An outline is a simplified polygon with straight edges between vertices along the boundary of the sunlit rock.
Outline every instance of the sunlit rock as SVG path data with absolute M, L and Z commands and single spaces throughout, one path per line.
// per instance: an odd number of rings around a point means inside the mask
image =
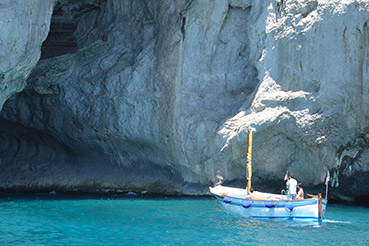
M 323 190 L 326 171 L 331 170 L 336 193 L 351 196 L 355 191 L 365 196 L 368 187 L 360 187 L 351 180 L 359 175 L 368 176 L 368 164 L 364 161 L 368 153 L 369 116 L 368 83 L 368 32 L 369 6 L 365 2 L 351 1 L 284 1 L 280 0 L 257 1 L 243 0 L 215 1 L 206 0 L 188 1 L 60 1 L 54 10 L 50 35 L 44 44 L 42 58 L 28 80 L 23 92 L 7 101 L 1 115 L 7 120 L 0 125 L 9 142 L 0 145 L 4 157 L 2 163 L 12 168 L 8 173 L 0 174 L 4 187 L 60 187 L 64 189 L 107 190 L 142 190 L 153 192 L 202 194 L 221 177 L 223 184 L 245 185 L 245 174 L 247 130 L 254 130 L 253 183 L 254 188 L 278 191 L 284 187 L 283 177 L 287 169 L 306 187 L 318 192 Z M 22 129 L 27 136 L 5 133 L 11 127 Z M 37 146 L 38 151 L 29 151 L 30 146 Z

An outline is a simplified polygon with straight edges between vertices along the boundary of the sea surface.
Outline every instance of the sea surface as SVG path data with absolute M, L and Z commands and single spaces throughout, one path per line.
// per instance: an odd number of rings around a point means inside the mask
M 226 214 L 219 203 L 215 198 L 156 198 L 152 199 L 134 198 L 110 198 L 60 197 L 56 195 L 50 197 L 0 198 L 0 245 L 171 245 L 369 245 L 369 208 L 363 207 L 328 204 L 324 223 L 287 220 L 253 219 L 238 218 Z

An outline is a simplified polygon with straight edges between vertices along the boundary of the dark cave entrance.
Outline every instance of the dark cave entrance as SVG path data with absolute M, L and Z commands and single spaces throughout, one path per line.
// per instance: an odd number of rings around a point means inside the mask
M 46 39 L 43 43 L 41 50 L 41 59 L 45 59 L 62 55 L 75 52 L 78 48 L 78 44 L 75 31 L 76 32 L 78 24 L 79 17 L 86 13 L 91 11 L 100 9 L 100 5 L 107 1 L 105 0 L 68 0 L 64 1 L 59 1 L 55 4 L 51 21 L 49 33 Z
M 50 26 L 50 30 L 47 39 L 43 43 L 41 51 L 41 59 L 49 58 L 65 54 L 74 52 L 77 48 L 77 43 L 75 38 L 74 33 L 77 27 L 77 21 L 72 17 L 67 17 L 60 15 L 53 15 Z

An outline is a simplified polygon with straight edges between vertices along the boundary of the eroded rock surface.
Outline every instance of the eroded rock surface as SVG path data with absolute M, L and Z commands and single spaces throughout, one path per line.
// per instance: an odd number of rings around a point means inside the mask
M 326 170 L 330 170 L 333 177 L 333 195 L 368 195 L 367 187 L 356 184 L 355 177 L 368 175 L 368 88 L 368 33 L 369 5 L 364 1 L 280 0 L 272 1 L 231 0 L 227 1 L 198 0 L 188 1 L 86 1 L 60 1 L 54 11 L 55 23 L 65 22 L 73 25 L 59 43 L 62 48 L 53 50 L 53 37 L 45 42 L 43 58 L 32 73 L 23 92 L 8 100 L 2 111 L 1 136 L 16 144 L 1 144 L 2 165 L 11 166 L 11 171 L 1 174 L 2 187 L 58 187 L 66 189 L 132 189 L 156 192 L 202 194 L 217 180 L 216 174 L 223 176 L 225 183 L 243 185 L 245 177 L 246 147 L 246 131 L 251 128 L 254 132 L 253 183 L 256 188 L 278 190 L 284 187 L 283 177 L 287 169 L 308 188 L 323 191 Z M 7 133 L 8 127 L 19 129 L 27 135 Z M 39 151 L 29 151 L 27 146 L 38 146 Z M 59 30 L 52 27 L 56 36 Z
M 49 30 L 50 21 L 55 0 L 37 0 L 33 1 L 9 0 L 0 1 L 0 27 L 1 31 L 0 42 L 0 110 L 5 101 L 12 95 L 23 90 L 26 80 L 35 66 L 40 57 L 41 46 L 47 35 Z

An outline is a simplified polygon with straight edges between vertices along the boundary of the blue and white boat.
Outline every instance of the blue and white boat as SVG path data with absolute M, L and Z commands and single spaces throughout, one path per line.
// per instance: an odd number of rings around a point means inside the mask
M 289 199 L 287 195 L 284 195 L 252 191 L 251 186 L 251 156 L 252 132 L 249 130 L 248 137 L 248 146 L 247 169 L 246 173 L 247 179 L 247 189 L 228 187 L 220 185 L 214 187 L 210 187 L 210 191 L 220 202 L 227 213 L 242 217 L 257 218 L 269 218 L 292 219 L 306 219 L 322 221 L 327 205 L 327 196 L 324 200 L 320 194 L 309 199 L 297 200 Z
M 327 200 L 320 197 L 300 200 L 289 200 L 286 195 L 273 194 L 254 191 L 252 195 L 248 195 L 246 189 L 227 187 L 219 185 L 220 186 L 211 187 L 210 192 L 222 203 L 224 210 L 228 213 L 242 217 L 259 218 L 304 219 L 311 219 L 321 221 L 325 212 L 327 204 Z

